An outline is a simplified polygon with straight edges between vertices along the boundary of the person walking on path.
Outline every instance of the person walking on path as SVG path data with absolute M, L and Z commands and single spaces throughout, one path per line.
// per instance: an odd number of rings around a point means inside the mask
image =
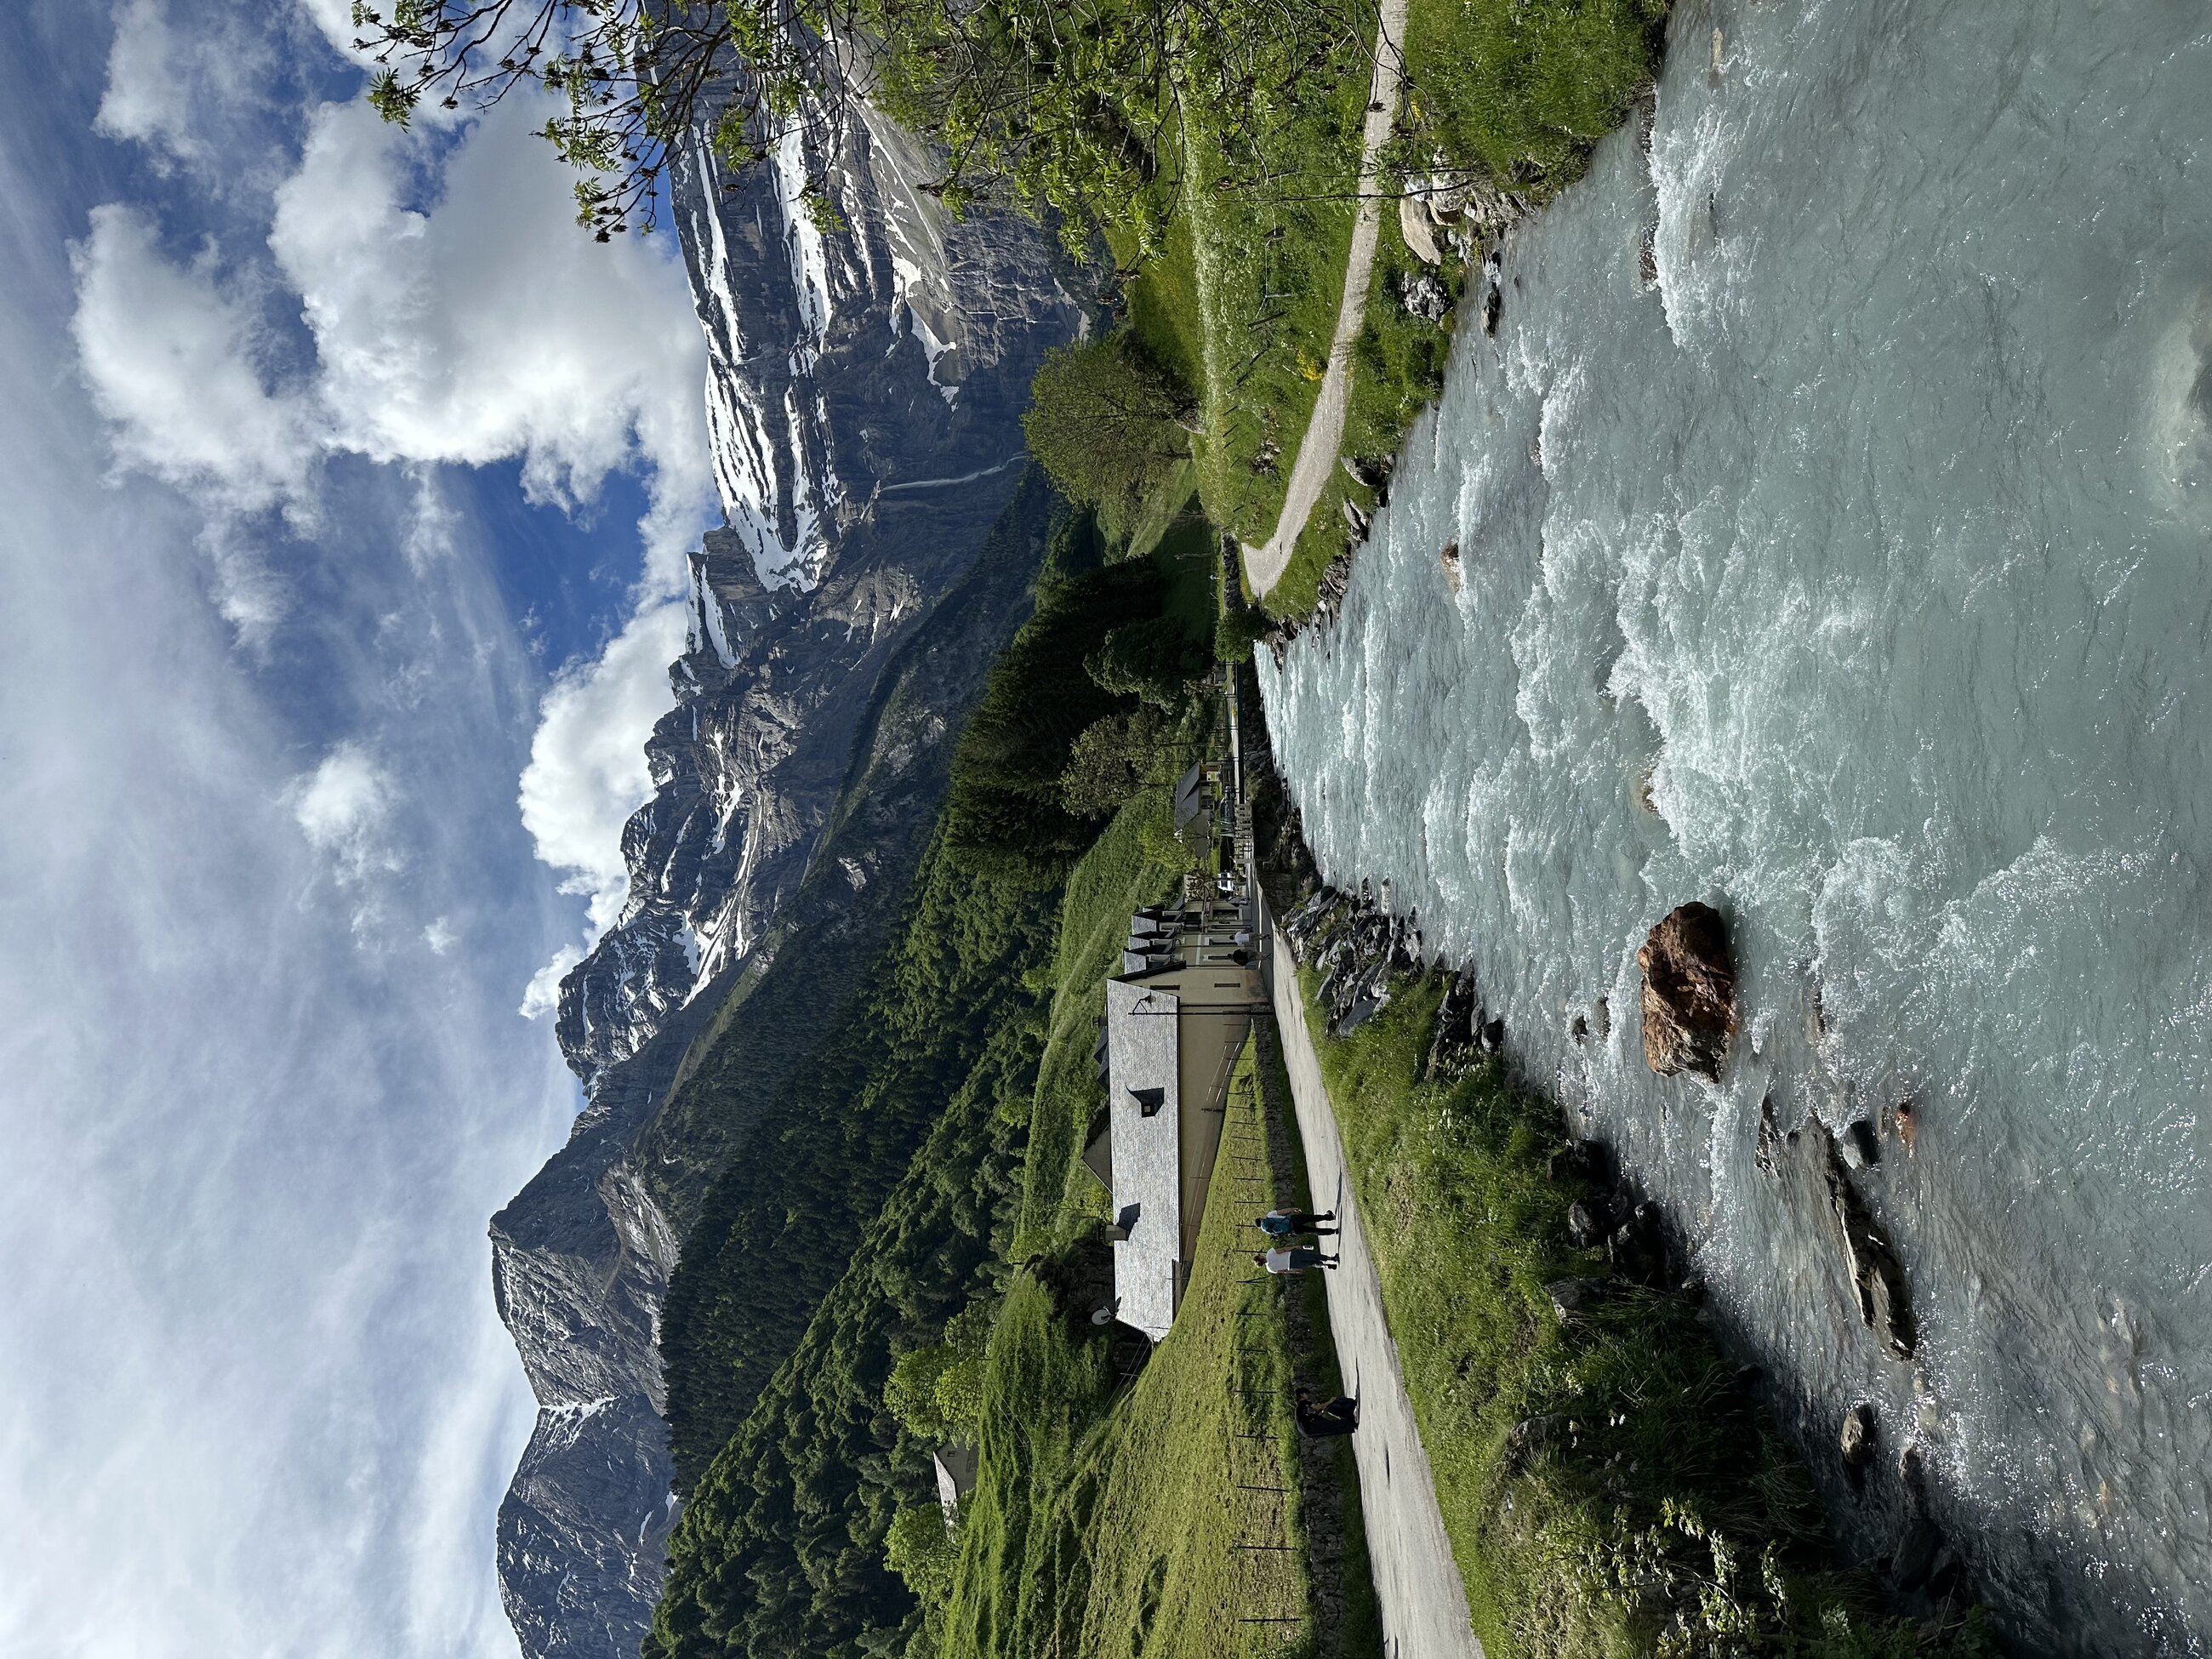
M 1340 1395 L 1325 1403 L 1316 1401 L 1310 1390 L 1302 1386 L 1297 1389 L 1294 1417 L 1297 1432 L 1308 1438 L 1338 1437 L 1356 1432 L 1358 1425 L 1358 1403 L 1356 1398 Z
M 1251 1259 L 1272 1274 L 1303 1273 L 1316 1267 L 1333 1269 L 1339 1265 L 1334 1258 L 1325 1256 L 1318 1248 L 1301 1246 L 1278 1246 L 1263 1253 L 1255 1253 Z
M 1334 1211 L 1317 1214 L 1278 1208 L 1255 1219 L 1254 1224 L 1273 1239 L 1282 1239 L 1298 1235 L 1334 1236 L 1338 1230 L 1334 1226 L 1321 1224 L 1335 1222 Z

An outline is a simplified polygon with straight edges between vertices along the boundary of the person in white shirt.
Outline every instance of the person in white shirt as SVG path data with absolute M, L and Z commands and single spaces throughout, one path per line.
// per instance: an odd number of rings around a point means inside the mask
M 1279 1246 L 1261 1253 L 1255 1253 L 1251 1260 L 1271 1274 L 1303 1273 L 1316 1267 L 1333 1269 L 1339 1265 L 1334 1258 L 1325 1256 L 1318 1248 L 1301 1246 Z

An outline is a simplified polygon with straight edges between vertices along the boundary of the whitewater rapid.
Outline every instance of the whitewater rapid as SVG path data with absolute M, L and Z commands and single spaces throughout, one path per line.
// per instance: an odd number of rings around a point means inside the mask
M 1462 328 L 1442 404 L 1413 434 L 1334 629 L 1306 634 L 1261 676 L 1277 751 L 1322 869 L 1338 882 L 1388 878 L 1440 956 L 1472 962 L 1522 1071 L 1556 1085 L 1687 1233 L 1725 1322 L 1760 1358 L 1802 1429 L 1849 1547 L 1870 1559 L 1893 1547 L 1906 1509 L 1897 1453 L 1920 1447 L 1932 1505 L 2009 1628 L 2039 1649 L 2083 1653 L 2203 1652 L 2212 1620 L 2212 15 L 2198 4 L 1690 3 L 1677 9 L 1647 143 L 1636 123 L 1601 146 L 1592 176 L 1508 240 L 1498 336 Z M 1922 1336 L 1912 1365 L 1887 1360 L 1849 1309 L 1833 1237 L 1757 1163 L 1760 1103 L 1770 1093 L 1783 1128 L 1815 1115 L 1834 1130 L 1910 1096 L 1920 1133 L 1857 1179 L 1905 1264 Z M 1636 947 L 1662 913 L 1692 897 L 1721 905 L 1735 927 L 1745 1020 L 1720 1087 L 1651 1077 L 1639 1048 Z M 1863 1495 L 1822 1454 L 1853 1401 L 1877 1402 L 1884 1458 Z M 1439 549 L 1457 542 L 1465 584 L 1449 583 Z

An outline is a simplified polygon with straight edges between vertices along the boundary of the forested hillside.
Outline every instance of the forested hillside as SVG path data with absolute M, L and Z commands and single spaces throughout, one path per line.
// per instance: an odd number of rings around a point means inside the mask
M 1022 981 L 1051 942 L 1049 895 L 959 864 L 940 840 L 926 856 L 901 932 L 847 1007 L 811 1017 L 802 1010 L 787 1035 L 813 1036 L 816 1043 L 787 1091 L 712 1193 L 672 1281 L 661 1342 L 668 1375 L 672 1437 L 683 1491 L 694 1489 L 795 1346 L 924 1138 L 980 1072 L 1012 1065 L 1005 1037 L 1035 1024 L 1035 995 Z
M 640 1139 L 639 1161 L 656 1199 L 686 1241 L 685 1261 L 717 1246 L 737 1197 L 717 1185 L 758 1119 L 781 1100 L 799 1063 L 820 1048 L 828 1029 L 859 991 L 870 965 L 892 938 L 939 809 L 957 743 L 942 711 L 972 710 L 1038 572 L 1066 509 L 1041 473 L 1027 471 L 967 574 L 884 672 L 883 692 L 855 742 L 834 820 L 804 887 L 753 955 L 753 965 L 693 1049 L 665 1105 Z M 806 1315 L 801 1312 L 758 1376 L 763 1379 L 795 1340 Z M 675 1323 L 687 1273 L 678 1269 L 664 1328 Z
M 745 1027 L 774 1006 L 786 1081 L 701 1206 L 670 1289 L 662 1334 L 675 1456 L 689 1506 L 671 1546 L 671 1571 L 649 1652 L 668 1655 L 880 1652 L 920 1617 L 914 1595 L 884 1565 L 884 1535 L 898 1508 L 927 1493 L 927 1453 L 882 1407 L 884 1384 L 897 1353 L 929 1343 L 959 1310 L 994 1293 L 1006 1267 L 1054 973 L 1062 880 L 1118 805 L 1066 787 L 1072 754 L 1087 731 L 1139 732 L 1146 765 L 1178 764 L 1141 710 L 1205 659 L 1209 611 L 1183 589 L 1211 590 L 1209 565 L 1176 552 L 1105 562 L 1106 544 L 1086 513 L 1061 522 L 1038 582 L 1037 610 L 993 665 L 985 693 L 954 754 L 947 805 L 892 937 L 843 999 L 808 1003 L 805 938 L 782 944 L 775 982 L 735 1012 L 725 1055 L 689 1083 L 694 1117 L 757 1091 L 741 1068 Z M 1110 840 L 1123 890 L 1108 902 L 1127 917 L 1146 825 L 1164 842 L 1157 786 L 1146 786 L 1147 808 L 1123 814 Z
M 1028 1101 L 1039 1042 L 1036 997 L 1021 981 L 1051 937 L 1036 899 L 1012 904 L 997 884 L 969 876 L 938 851 L 930 860 L 911 939 L 948 922 L 972 954 L 921 949 L 905 972 L 917 999 L 897 1013 L 936 1010 L 960 1031 L 933 1045 L 908 1030 L 887 1045 L 896 1075 L 860 1109 L 843 1109 L 850 1131 L 823 1130 L 842 1147 L 818 1191 L 784 1183 L 777 1190 L 799 1230 L 835 1201 L 830 1190 L 848 1171 L 857 1190 L 884 1167 L 899 1122 L 934 1116 L 934 1126 L 850 1255 L 805 1263 L 779 1249 L 773 1267 L 726 1252 L 714 1264 L 728 1332 L 746 1328 L 727 1313 L 774 1286 L 773 1316 L 782 1316 L 813 1281 L 835 1280 L 797 1346 L 700 1480 L 672 1543 L 670 1573 L 647 1655 L 851 1656 L 886 1650 L 918 1615 L 913 1597 L 884 1565 L 884 1536 L 901 1501 L 927 1489 L 927 1450 L 902 1434 L 881 1402 L 896 1344 L 922 1341 L 990 1282 L 994 1239 L 1010 1214 L 1020 1115 Z M 685 1357 L 688 1374 L 714 1371 L 719 1356 L 708 1349 Z M 945 1063 L 955 1052 L 973 1056 L 963 1079 Z M 961 994 L 957 1011 L 936 1000 L 946 990 Z

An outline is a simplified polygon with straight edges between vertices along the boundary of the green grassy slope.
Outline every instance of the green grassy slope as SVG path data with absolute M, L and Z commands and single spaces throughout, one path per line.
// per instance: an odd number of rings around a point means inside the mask
M 927 855 L 897 939 L 872 967 L 866 985 L 847 1009 L 801 1010 L 796 1018 L 817 1044 L 781 1100 L 762 1119 L 744 1154 L 727 1169 L 686 1244 L 664 1310 L 662 1346 L 669 1382 L 669 1420 L 681 1490 L 690 1492 L 750 1412 L 850 1258 L 856 1243 L 922 1141 L 1007 1019 L 1030 1018 L 1023 977 L 1049 945 L 1050 897 L 1001 878 L 971 872 L 938 844 Z
M 1146 824 L 1158 833 L 1171 827 L 1165 792 L 1154 791 L 1129 803 L 1071 872 L 1060 913 L 1052 975 L 1054 988 L 1031 1110 L 1014 1250 L 1018 1258 L 1069 1243 L 1089 1220 L 1104 1218 L 1106 1201 L 1079 1162 L 1082 1140 L 1098 1097 L 1093 1053 L 1097 1021 L 1103 1017 L 1105 976 L 1117 969 L 1131 915 L 1167 896 L 1173 878 L 1144 851 Z
M 1014 1202 L 1011 1153 L 1032 1109 L 1064 867 L 1018 831 L 980 849 L 960 842 L 963 786 L 986 772 L 991 789 L 1014 803 L 1055 791 L 1076 728 L 1053 701 L 1110 625 L 1163 617 L 1190 631 L 1187 561 L 1170 556 L 1084 568 L 1074 520 L 1039 581 L 1046 599 L 991 666 L 988 687 L 957 750 L 939 827 L 890 941 L 843 1001 L 785 1006 L 783 1039 L 805 1053 L 716 1184 L 687 1238 L 663 1316 L 672 1442 L 690 1509 L 674 1540 L 657 1650 L 690 1655 L 774 1651 L 778 1632 L 805 1629 L 809 1652 L 842 1652 L 891 1640 L 915 1613 L 912 1595 L 882 1566 L 883 1533 L 898 1504 L 922 1495 L 924 1460 L 877 1404 L 894 1351 L 921 1345 L 992 1279 L 984 1264 L 1005 1260 Z M 1136 696 L 1090 686 L 1100 713 L 1136 707 Z M 802 958 L 808 941 L 793 938 L 781 959 Z M 763 993 L 736 1020 L 759 1018 Z
M 1309 1566 L 1308 1471 L 1318 1471 L 1332 1516 L 1340 1515 L 1341 1463 L 1304 1461 L 1288 1413 L 1295 1374 L 1322 1382 L 1310 1353 L 1293 1355 L 1287 1304 L 1307 1287 L 1257 1277 L 1246 1257 L 1249 1215 L 1276 1200 L 1275 1182 L 1263 1171 L 1241 1188 L 1224 1173 L 1210 1195 L 1190 1285 L 1173 1328 L 1131 1385 L 1117 1389 L 1106 1338 L 1035 1279 L 1020 1279 L 1010 1293 L 989 1348 L 980 1476 L 963 1518 L 960 1571 L 945 1622 L 945 1659 L 1226 1658 L 1230 1656 L 1373 1653 L 1378 1642 L 1370 1601 L 1324 1623 Z M 1231 1089 L 1228 1144 L 1257 1156 L 1267 1137 L 1249 1048 Z
M 914 1445 L 881 1402 L 897 1345 L 930 1334 L 991 1283 L 1012 1196 L 1017 1108 L 1032 1087 L 1037 1036 L 1030 999 L 1009 972 L 968 1009 L 986 1037 L 973 1069 L 931 1101 L 933 1126 L 785 1361 L 698 1483 L 672 1541 L 669 1576 L 645 1651 L 648 1659 L 804 1655 L 834 1659 L 902 1650 L 921 1620 L 913 1596 L 884 1565 L 884 1538 L 899 1506 L 927 1489 L 927 1448 Z M 1026 964 L 1049 930 L 1028 921 L 999 963 L 1010 970 Z

